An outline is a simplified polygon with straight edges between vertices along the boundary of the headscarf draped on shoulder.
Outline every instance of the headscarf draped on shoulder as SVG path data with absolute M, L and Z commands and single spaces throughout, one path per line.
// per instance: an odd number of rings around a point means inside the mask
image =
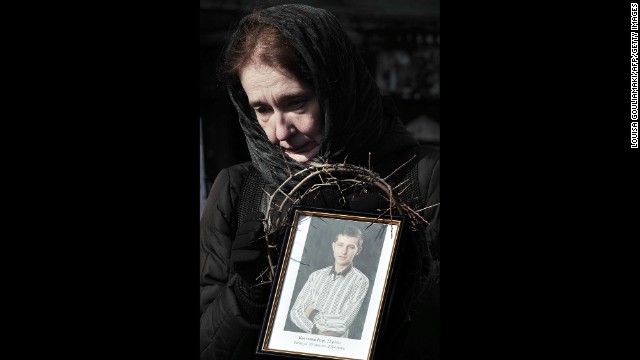
M 323 140 L 317 156 L 310 160 L 316 162 L 344 162 L 368 167 L 370 151 L 372 168 L 382 175 L 407 160 L 398 155 L 417 145 L 417 141 L 406 131 L 398 118 L 384 105 L 376 83 L 368 71 L 358 51 L 334 15 L 325 10 L 303 5 L 279 5 L 258 11 L 260 21 L 277 28 L 303 58 L 311 73 L 314 87 L 317 93 L 324 118 Z M 239 114 L 241 126 L 245 134 L 252 162 L 271 186 L 278 186 L 289 177 L 289 170 L 294 173 L 307 167 L 282 154 L 278 146 L 271 143 L 257 121 L 254 110 L 249 106 L 247 98 L 240 84 L 229 84 L 229 95 Z M 239 29 L 229 39 L 228 48 L 239 36 Z

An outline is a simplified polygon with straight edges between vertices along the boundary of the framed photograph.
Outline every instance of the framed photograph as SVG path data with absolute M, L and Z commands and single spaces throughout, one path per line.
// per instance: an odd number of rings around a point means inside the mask
M 284 241 L 278 268 L 256 355 L 265 358 L 344 359 L 372 359 L 379 328 L 383 315 L 390 286 L 393 267 L 404 218 L 349 212 L 338 212 L 305 208 L 294 208 L 289 232 Z

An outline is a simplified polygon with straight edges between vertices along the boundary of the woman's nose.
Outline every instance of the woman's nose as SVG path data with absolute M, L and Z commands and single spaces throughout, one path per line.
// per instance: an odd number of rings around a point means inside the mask
M 275 118 L 276 137 L 278 141 L 286 141 L 290 137 L 296 132 L 295 128 L 292 123 L 288 120 L 288 116 L 284 112 L 275 111 L 273 115 Z

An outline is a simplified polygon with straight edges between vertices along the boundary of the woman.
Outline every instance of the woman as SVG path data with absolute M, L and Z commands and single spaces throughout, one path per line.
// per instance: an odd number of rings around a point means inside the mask
M 357 51 L 333 15 L 324 10 L 302 5 L 281 5 L 255 12 L 242 20 L 230 39 L 224 55 L 222 74 L 232 101 L 237 109 L 252 161 L 225 169 L 217 177 L 207 201 L 201 223 L 201 321 L 200 338 L 202 359 L 253 359 L 268 297 L 270 284 L 260 284 L 261 275 L 267 264 L 264 241 L 256 241 L 262 234 L 262 220 L 268 205 L 268 195 L 285 182 L 284 190 L 290 190 L 300 179 L 288 180 L 289 175 L 305 168 L 311 163 L 342 162 L 371 168 L 383 177 L 392 174 L 388 181 L 394 185 L 406 180 L 409 186 L 402 196 L 415 210 L 439 203 L 439 153 L 419 146 L 415 139 L 406 131 L 394 112 L 383 102 L 378 89 Z M 402 358 L 403 349 L 412 349 L 411 344 L 421 344 L 420 357 L 438 358 L 437 303 L 439 267 L 439 206 L 432 206 L 422 214 L 430 223 L 429 227 L 417 229 L 401 254 L 400 280 L 395 288 L 389 320 L 382 327 L 376 351 L 383 357 Z M 306 200 L 307 204 L 325 208 L 342 208 L 372 212 L 380 208 L 383 201 L 373 194 L 350 194 L 345 202 L 330 189 Z M 413 318 L 425 319 L 422 324 L 409 320 Z

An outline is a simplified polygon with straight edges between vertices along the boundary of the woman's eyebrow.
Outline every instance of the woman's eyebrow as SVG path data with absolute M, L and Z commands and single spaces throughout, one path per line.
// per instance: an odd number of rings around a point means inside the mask
M 282 103 L 286 103 L 290 101 L 295 99 L 306 98 L 308 97 L 308 93 L 305 91 L 300 91 L 302 92 L 297 92 L 283 95 L 278 98 L 277 103 L 281 104 Z
M 253 107 L 268 106 L 267 104 L 263 102 L 258 100 L 258 101 L 249 102 L 250 106 Z
M 276 104 L 284 104 L 294 99 L 303 98 L 308 98 L 310 95 L 308 91 L 299 91 L 301 92 L 296 92 L 284 94 L 278 97 Z M 249 101 L 249 105 L 252 107 L 271 106 L 266 103 L 260 100 L 254 101 Z

